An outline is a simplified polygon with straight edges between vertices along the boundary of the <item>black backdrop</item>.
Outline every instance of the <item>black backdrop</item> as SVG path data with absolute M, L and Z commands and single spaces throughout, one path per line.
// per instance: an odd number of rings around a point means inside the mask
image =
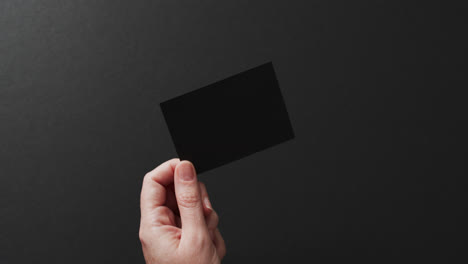
M 466 8 L 436 1 L 349 1 L 343 0 L 287 1 L 166 1 L 1 0 L 0 8 L 0 263 L 144 263 L 138 238 L 139 218 L 139 194 L 144 173 L 176 154 L 159 108 L 160 102 L 268 61 L 273 61 L 296 135 L 294 140 L 201 175 L 221 220 L 220 227 L 229 248 L 224 263 L 324 263 L 345 260 L 371 261 L 375 263 L 436 260 L 445 262 L 452 258 L 463 257 L 465 197 L 466 185 L 462 181 L 466 168 L 466 106 L 461 91 L 466 88 Z

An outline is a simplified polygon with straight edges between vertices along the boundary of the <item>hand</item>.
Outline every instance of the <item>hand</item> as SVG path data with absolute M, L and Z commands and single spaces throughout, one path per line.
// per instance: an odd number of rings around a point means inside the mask
M 176 159 L 171 159 L 145 175 L 141 195 L 141 220 L 139 234 L 145 259 L 147 264 L 211 264 L 220 263 L 226 252 L 224 241 L 217 227 L 218 223 L 218 216 L 211 206 L 205 186 L 198 181 L 194 167 L 189 161 L 180 161 Z

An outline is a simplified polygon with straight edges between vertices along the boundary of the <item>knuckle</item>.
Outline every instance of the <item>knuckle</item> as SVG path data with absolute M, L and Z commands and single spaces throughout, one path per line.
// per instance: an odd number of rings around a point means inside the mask
M 144 183 L 150 180 L 152 175 L 151 174 L 149 171 L 148 173 L 146 173 L 143 179 L 143 183 Z
M 219 254 L 218 252 L 220 258 L 224 258 L 224 257 L 226 254 L 226 249 L 223 245 L 221 248 L 220 246 L 219 252 Z
M 142 231 L 144 230 L 140 228 L 139 233 L 139 239 L 142 243 L 146 241 L 146 236 L 144 231 Z
M 213 221 L 215 224 L 217 226 L 219 222 L 219 215 L 215 212 L 213 210 L 212 214 L 213 214 L 212 218 L 213 216 Z
M 221 237 L 221 241 L 220 241 L 218 246 L 217 247 L 217 252 L 220 258 L 223 258 L 225 256 L 227 251 L 226 250 L 226 246 L 224 240 L 223 241 Z
M 219 217 L 217 213 L 213 211 L 210 215 L 208 219 L 208 228 L 211 229 L 215 229 L 217 226 L 219 222 Z
M 187 193 L 180 194 L 177 198 L 178 204 L 180 206 L 187 208 L 194 208 L 198 206 L 199 202 L 200 199 L 196 193 L 187 192 Z

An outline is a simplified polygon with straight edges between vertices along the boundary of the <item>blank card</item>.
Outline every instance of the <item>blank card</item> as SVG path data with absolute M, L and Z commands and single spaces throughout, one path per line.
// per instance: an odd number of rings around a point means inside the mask
M 194 164 L 198 173 L 209 170 L 239 159 L 294 138 L 294 134 L 274 70 L 272 63 L 267 63 L 262 65 L 169 100 L 160 104 L 162 111 L 177 152 L 181 160 L 189 160 Z

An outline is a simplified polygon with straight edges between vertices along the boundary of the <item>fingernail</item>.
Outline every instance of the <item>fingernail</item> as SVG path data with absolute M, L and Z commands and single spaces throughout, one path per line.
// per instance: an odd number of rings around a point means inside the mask
M 180 178 L 185 181 L 192 181 L 195 177 L 195 172 L 193 167 L 190 163 L 184 162 L 186 163 L 181 164 L 179 168 Z
M 208 197 L 205 197 L 204 200 L 205 207 L 208 207 L 206 208 L 212 209 L 212 207 L 210 201 Z

